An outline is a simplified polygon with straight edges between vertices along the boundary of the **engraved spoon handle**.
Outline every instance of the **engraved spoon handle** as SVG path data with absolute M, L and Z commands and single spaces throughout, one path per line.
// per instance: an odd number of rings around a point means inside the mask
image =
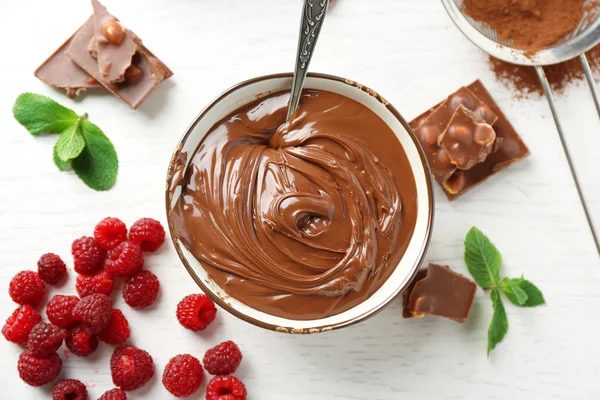
M 326 13 L 329 0 L 304 0 L 299 36 L 297 53 L 290 98 L 287 115 L 288 121 L 297 109 L 307 72 Z

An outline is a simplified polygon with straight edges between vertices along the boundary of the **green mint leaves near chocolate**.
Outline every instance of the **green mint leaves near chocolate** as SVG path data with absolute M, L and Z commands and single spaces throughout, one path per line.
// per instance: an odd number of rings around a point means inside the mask
M 500 282 L 499 273 L 502 260 L 501 255 L 497 249 L 481 231 L 474 227 L 468 232 L 465 242 L 465 262 L 470 273 L 478 285 L 484 288 L 489 288 Z
M 41 95 L 30 93 L 23 93 L 17 99 L 13 108 L 13 113 L 15 117 L 32 135 L 37 136 L 42 134 L 57 133 L 61 133 L 78 121 L 78 116 L 71 110 L 62 106 L 50 98 Z
M 508 320 L 505 308 L 500 293 L 504 293 L 511 303 L 521 307 L 534 307 L 545 303 L 542 293 L 533 283 L 523 278 L 500 278 L 500 270 L 502 263 L 501 254 L 491 241 L 478 228 L 474 227 L 467 234 L 465 241 L 465 249 L 464 258 L 468 269 L 477 284 L 485 290 L 491 290 L 490 294 L 494 312 L 488 332 L 488 346 L 487 351 L 488 355 L 502 341 L 508 330 Z
M 491 296 L 493 308 L 494 311 L 491 323 L 488 330 L 488 342 L 487 351 L 488 357 L 492 350 L 496 347 L 497 344 L 501 342 L 508 331 L 508 320 L 504 306 L 498 289 L 492 289 Z
M 55 145 L 56 153 L 59 159 L 64 162 L 74 159 L 80 155 L 86 145 L 81 130 L 81 126 L 84 118 L 78 118 L 78 120 L 72 125 L 64 130 L 58 139 Z
M 86 114 L 79 116 L 73 111 L 44 96 L 31 93 L 24 93 L 18 97 L 13 108 L 14 117 L 34 136 L 56 133 L 60 135 L 53 149 L 53 160 L 59 170 L 63 171 L 72 169 L 86 185 L 98 191 L 107 190 L 115 184 L 118 167 L 118 158 L 113 145 L 98 127 L 89 121 Z
M 113 186 L 116 179 L 118 168 L 118 161 L 116 152 L 110 141 L 97 126 L 85 119 L 82 123 L 82 132 L 86 145 L 79 157 L 75 158 L 71 161 L 72 167 L 78 176 L 89 186 L 97 190 L 106 190 Z

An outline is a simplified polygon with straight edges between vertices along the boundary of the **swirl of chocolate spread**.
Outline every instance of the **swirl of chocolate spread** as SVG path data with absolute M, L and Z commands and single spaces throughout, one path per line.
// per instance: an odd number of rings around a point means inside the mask
M 403 148 L 392 130 L 373 112 L 362 104 L 338 94 L 324 91 L 306 90 L 301 98 L 300 107 L 293 119 L 286 123 L 285 118 L 289 92 L 274 93 L 240 108 L 214 126 L 196 149 L 182 178 L 182 192 L 171 212 L 175 229 L 180 240 L 202 264 L 212 279 L 234 298 L 260 311 L 291 319 L 313 319 L 337 314 L 363 301 L 381 286 L 397 265 L 407 246 L 416 221 L 417 199 L 414 177 Z

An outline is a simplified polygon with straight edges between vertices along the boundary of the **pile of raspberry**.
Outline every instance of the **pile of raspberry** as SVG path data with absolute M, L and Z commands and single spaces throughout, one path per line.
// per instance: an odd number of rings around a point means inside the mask
M 153 377 L 155 370 L 153 359 L 148 352 L 126 343 L 130 336 L 130 327 L 125 315 L 113 306 L 111 298 L 115 279 L 125 278 L 122 295 L 125 302 L 134 309 L 148 308 L 156 300 L 160 286 L 157 277 L 151 272 L 144 269 L 144 252 L 155 252 L 165 242 L 165 232 L 160 222 L 146 217 L 137 221 L 128 229 L 118 218 L 107 217 L 97 224 L 92 236 L 85 236 L 73 241 L 71 249 L 76 277 L 75 287 L 79 296 L 56 294 L 46 304 L 46 315 L 49 322 L 43 322 L 39 310 L 46 297 L 47 285 L 56 285 L 64 281 L 67 275 L 66 265 L 58 255 L 51 253 L 44 254 L 38 261 L 38 271 L 21 271 L 14 276 L 9 285 L 9 293 L 14 302 L 20 305 L 6 321 L 1 332 L 7 340 L 27 348 L 20 354 L 17 366 L 20 378 L 31 386 L 42 386 L 54 381 L 62 370 L 62 361 L 57 352 L 63 343 L 71 353 L 85 358 L 96 351 L 100 341 L 117 347 L 110 358 L 111 377 L 116 387 L 103 394 L 98 400 L 127 400 L 126 392 L 141 388 Z M 177 355 L 170 360 L 164 370 L 162 380 L 164 387 L 176 397 L 186 397 L 198 391 L 204 380 L 204 369 L 214 376 L 206 386 L 206 400 L 246 400 L 245 384 L 231 374 L 236 371 L 242 360 L 241 351 L 235 343 L 226 341 L 208 350 L 201 361 L 189 354 Z M 217 310 L 212 300 L 203 294 L 192 294 L 184 298 L 177 306 L 176 316 L 182 326 L 193 331 L 203 331 L 215 318 Z M 53 400 L 88 400 L 86 385 L 75 379 L 63 379 L 55 384 L 52 391 Z

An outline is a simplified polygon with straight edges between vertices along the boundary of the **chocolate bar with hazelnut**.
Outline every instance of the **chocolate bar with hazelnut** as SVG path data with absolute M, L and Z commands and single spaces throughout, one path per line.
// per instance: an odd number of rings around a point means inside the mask
M 496 139 L 496 134 L 493 128 L 481 118 L 471 111 L 460 105 L 454 113 L 446 129 L 438 139 L 438 143 L 442 150 L 445 151 L 452 164 L 461 170 L 469 170 L 475 165 L 484 161 L 492 150 Z
M 449 267 L 430 263 L 426 270 L 419 271 L 411 286 L 403 293 L 403 317 L 408 318 L 421 318 L 427 315 L 432 315 L 447 318 L 462 323 L 468 319 L 475 297 L 477 286 L 475 282 L 461 274 L 454 272 Z
M 96 55 L 94 19 L 92 15 L 73 38 L 66 51 L 67 55 L 77 64 L 113 94 L 135 110 L 155 88 L 158 84 L 172 75 L 171 71 L 147 49 L 140 43 L 137 51 L 131 60 L 131 64 L 125 73 L 125 80 L 120 83 L 111 83 L 99 72 L 98 62 L 92 54 Z M 126 30 L 124 34 L 133 36 L 132 32 Z
M 73 35 L 68 40 L 59 47 L 35 72 L 36 77 L 46 84 L 54 87 L 65 93 L 70 98 L 74 98 L 80 95 L 84 91 L 88 89 L 102 87 L 95 78 L 94 78 L 72 61 L 65 53 L 66 48 L 70 45 Z
M 94 23 L 95 50 L 97 56 L 98 68 L 101 74 L 108 83 L 115 83 L 124 81 L 127 69 L 132 65 L 132 58 L 140 45 L 136 42 L 137 36 L 130 35 L 126 34 L 125 29 L 121 24 L 118 19 L 111 15 L 103 5 L 97 0 L 92 0 Z
M 483 161 L 475 164 L 468 169 L 463 170 L 456 168 L 446 180 L 438 180 L 449 200 L 454 200 L 499 171 L 518 161 L 522 160 L 529 155 L 529 151 L 521 138 L 500 108 L 480 81 L 476 80 L 466 87 L 478 100 L 484 103 L 487 107 L 497 118 L 492 124 L 489 119 L 483 118 L 493 129 L 496 135 L 492 149 Z M 419 129 L 425 121 L 431 120 L 431 118 L 438 109 L 449 101 L 446 99 L 414 119 L 409 124 L 418 135 Z M 429 159 L 437 155 L 432 152 L 430 147 L 422 146 Z M 467 105 L 462 104 L 467 110 L 475 111 Z
M 446 151 L 440 148 L 438 141 L 441 135 L 447 128 L 455 112 L 461 105 L 470 110 L 488 124 L 492 124 L 496 121 L 497 117 L 492 111 L 467 88 L 462 87 L 445 100 L 434 108 L 426 117 L 421 119 L 416 127 L 413 128 L 427 156 L 434 178 L 441 183 L 449 179 L 456 170 L 456 165 L 452 163 Z

